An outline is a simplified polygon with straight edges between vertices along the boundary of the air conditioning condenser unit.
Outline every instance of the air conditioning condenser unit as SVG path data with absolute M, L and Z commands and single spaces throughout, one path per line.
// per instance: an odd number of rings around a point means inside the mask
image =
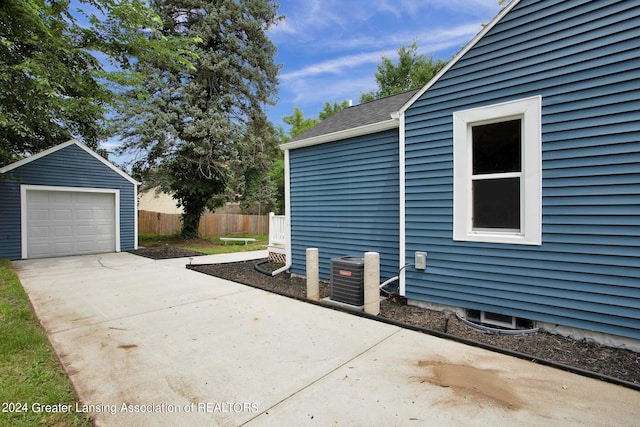
M 331 259 L 330 266 L 330 300 L 356 306 L 364 306 L 364 257 L 358 256 L 343 256 L 343 257 Z

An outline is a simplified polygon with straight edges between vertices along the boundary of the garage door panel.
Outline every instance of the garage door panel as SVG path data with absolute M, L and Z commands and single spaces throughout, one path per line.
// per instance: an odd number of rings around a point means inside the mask
M 71 242 L 58 242 L 54 244 L 55 250 L 56 255 L 69 255 L 73 254 L 73 243 Z
M 40 244 L 38 245 L 32 245 L 30 249 L 31 249 L 30 256 L 33 257 L 43 257 L 48 255 L 50 251 L 50 245 L 48 244 Z
M 115 197 L 113 193 L 96 193 L 82 192 L 27 190 L 27 257 L 31 258 L 42 257 L 61 256 L 115 251 Z
M 91 220 L 94 218 L 94 214 L 93 210 L 89 209 L 78 209 L 76 212 L 76 218 L 80 220 Z
M 111 226 L 109 225 L 97 225 L 93 228 L 96 230 L 96 234 L 101 235 L 107 235 L 111 229 Z
M 73 210 L 69 209 L 65 209 L 55 208 L 53 218 L 56 220 L 63 221 L 67 220 L 69 221 L 73 220 Z
M 94 228 L 92 225 L 88 225 L 84 226 L 81 225 L 77 227 L 78 235 L 80 237 L 88 236 L 92 236 L 94 233 Z
M 93 203 L 94 203 L 99 206 L 111 206 L 111 202 L 110 204 L 109 201 L 99 196 L 94 198 Z
M 100 241 L 96 242 L 96 247 L 98 250 L 98 252 L 105 252 L 112 251 L 111 246 L 111 242 L 109 241 Z
M 49 218 L 49 210 L 47 209 L 35 208 L 29 211 L 29 219 L 34 220 L 43 220 L 47 221 Z
M 48 203 L 49 201 L 49 192 L 39 191 L 37 192 L 30 192 L 29 197 L 29 201 L 32 203 Z
M 49 227 L 47 226 L 32 226 L 31 230 L 33 234 L 34 237 L 44 238 L 48 238 L 49 236 Z
M 111 215 L 110 217 L 109 213 L 104 210 L 98 210 L 93 213 L 93 219 L 98 220 L 111 220 Z
M 80 252 L 87 252 L 94 251 L 94 248 L 97 248 L 98 246 L 94 241 L 90 240 L 86 241 L 77 241 L 76 244 L 77 250 Z
M 59 204 L 70 204 L 74 202 L 74 194 L 71 192 L 54 192 L 50 193 L 50 200 L 53 199 L 53 202 Z
M 59 238 L 67 238 L 65 237 L 72 238 L 73 236 L 73 228 L 70 224 L 69 226 L 54 226 L 54 237 Z

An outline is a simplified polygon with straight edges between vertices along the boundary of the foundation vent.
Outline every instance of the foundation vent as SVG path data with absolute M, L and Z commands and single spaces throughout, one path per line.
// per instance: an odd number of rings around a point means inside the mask
M 488 325 L 506 329 L 531 329 L 533 326 L 533 321 L 528 319 L 521 318 L 513 316 L 478 310 L 466 309 L 466 320 L 483 325 Z

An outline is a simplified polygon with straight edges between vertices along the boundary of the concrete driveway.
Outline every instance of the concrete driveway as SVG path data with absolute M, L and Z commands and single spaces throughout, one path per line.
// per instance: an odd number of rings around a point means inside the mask
M 188 259 L 155 261 L 124 253 L 22 261 L 12 263 L 83 403 L 76 410 L 92 412 L 97 426 L 240 426 L 286 425 L 343 426 L 509 425 L 528 426 L 638 425 L 640 418 L 640 393 L 635 391 L 506 356 L 305 303 L 185 269 Z M 264 256 L 264 251 L 195 258 L 194 263 L 226 262 Z

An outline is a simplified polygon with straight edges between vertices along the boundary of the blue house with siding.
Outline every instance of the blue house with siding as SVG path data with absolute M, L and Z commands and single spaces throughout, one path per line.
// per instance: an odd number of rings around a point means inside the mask
M 304 275 L 306 247 L 317 247 L 319 251 L 321 277 L 329 278 L 329 265 L 332 258 L 371 251 L 380 252 L 381 274 L 391 277 L 397 273 L 399 254 L 398 238 L 400 231 L 399 121 L 390 117 L 389 113 L 400 109 L 417 91 L 416 90 L 345 109 L 283 145 L 286 151 L 289 189 L 287 198 L 290 211 L 292 272 Z
M 387 279 L 404 264 L 413 262 L 416 251 L 428 252 L 426 270 L 408 267 L 400 274 L 400 292 L 412 303 L 451 307 L 465 315 L 505 323 L 517 318 L 530 319 L 543 327 L 640 348 L 640 203 L 640 3 L 633 1 L 515 0 L 490 22 L 447 66 L 397 110 L 388 110 L 387 119 L 398 121 L 397 157 L 388 156 L 389 175 L 398 172 L 398 236 L 383 235 L 364 227 L 355 219 L 346 226 L 332 220 L 346 211 L 334 205 L 313 202 L 327 197 L 322 181 L 332 182 L 334 174 L 349 175 L 351 156 L 359 149 L 363 165 L 371 155 L 371 176 L 345 188 L 352 203 L 381 189 L 376 177 L 383 175 L 376 148 L 367 141 L 378 140 L 385 132 L 358 133 L 355 126 L 348 138 L 306 147 L 305 167 L 299 166 L 303 156 L 297 147 L 314 140 L 305 133 L 283 147 L 289 160 L 289 205 L 291 222 L 292 272 L 304 274 L 303 246 L 323 247 L 325 231 L 332 224 L 342 226 L 340 244 L 330 256 L 373 250 L 388 258 L 380 279 Z M 367 222 L 373 223 L 376 212 L 369 203 Z M 325 172 L 314 177 L 306 171 L 318 166 Z M 332 170 L 324 158 L 340 159 Z M 380 222 L 394 222 L 385 215 Z M 321 272 L 327 277 L 327 262 Z
M 123 251 L 137 248 L 137 181 L 76 140 L 71 140 L 0 169 L 0 258 L 17 259 L 36 258 Z

